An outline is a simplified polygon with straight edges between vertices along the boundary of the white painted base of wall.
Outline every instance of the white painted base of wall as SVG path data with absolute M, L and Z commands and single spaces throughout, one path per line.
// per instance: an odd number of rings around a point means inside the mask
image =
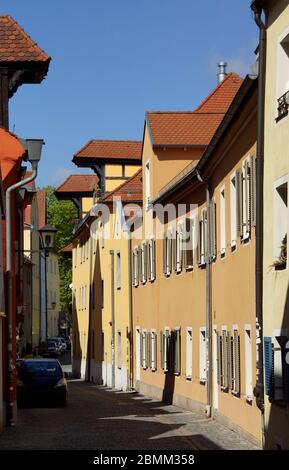
M 128 390 L 127 375 L 127 368 L 124 366 L 120 369 L 116 367 L 115 370 L 115 389 L 124 391 Z M 112 365 L 104 362 L 102 364 L 102 369 L 103 385 L 110 387 L 112 386 Z
M 75 359 L 73 357 L 72 368 L 72 373 L 75 378 L 77 378 L 85 380 L 87 377 L 87 361 L 82 359 L 83 360 Z
M 101 385 L 103 384 L 102 368 L 102 364 L 98 363 L 97 363 L 93 360 L 91 361 L 90 370 L 90 382 L 92 382 L 96 384 Z
M 112 374 L 111 373 L 111 364 L 110 364 L 103 362 L 102 363 L 102 369 L 103 385 L 110 387 L 111 387 L 112 382 L 111 381 Z

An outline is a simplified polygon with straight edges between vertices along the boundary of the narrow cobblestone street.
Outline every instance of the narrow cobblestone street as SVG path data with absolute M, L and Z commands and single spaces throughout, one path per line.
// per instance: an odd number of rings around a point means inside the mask
M 25 408 L 18 410 L 18 427 L 4 429 L 0 436 L 0 449 L 65 450 L 79 449 L 96 450 L 126 450 L 130 449 L 143 450 L 185 450 L 208 449 L 258 449 L 229 429 L 224 427 L 215 421 L 206 419 L 203 414 L 185 411 L 173 406 L 166 406 L 160 402 L 140 395 L 135 392 L 129 393 L 113 391 L 107 388 L 72 379 L 69 383 L 69 400 L 66 408 L 46 407 Z M 69 362 L 65 356 L 62 361 L 64 369 L 69 372 L 70 368 Z

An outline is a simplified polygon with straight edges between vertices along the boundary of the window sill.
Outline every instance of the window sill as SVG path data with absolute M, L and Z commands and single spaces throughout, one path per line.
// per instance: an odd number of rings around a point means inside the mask
M 288 116 L 288 109 L 287 111 L 282 114 L 283 115 L 278 116 L 275 118 L 275 122 L 276 124 L 283 120 L 284 118 Z
M 193 271 L 194 267 L 193 269 L 193 266 L 188 266 L 184 269 L 186 269 L 186 271 L 190 272 L 188 271 Z
M 246 403 L 251 406 L 252 406 L 253 402 L 252 397 L 248 396 L 246 398 Z
M 232 392 L 231 392 L 234 397 L 239 398 L 240 398 L 240 392 L 237 392 L 232 390 Z
M 206 379 L 203 379 L 199 381 L 200 385 L 206 385 Z
M 221 386 L 221 391 L 225 393 L 228 393 L 229 390 L 228 387 Z
M 192 377 L 191 376 L 187 376 L 186 379 L 186 381 L 191 382 L 192 381 Z

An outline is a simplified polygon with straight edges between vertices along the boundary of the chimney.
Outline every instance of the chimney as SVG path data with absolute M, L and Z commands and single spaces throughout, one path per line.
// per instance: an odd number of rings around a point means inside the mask
M 217 75 L 218 79 L 218 83 L 221 83 L 223 81 L 227 74 L 226 71 L 227 63 L 225 62 L 219 62 L 218 65 L 219 71 Z

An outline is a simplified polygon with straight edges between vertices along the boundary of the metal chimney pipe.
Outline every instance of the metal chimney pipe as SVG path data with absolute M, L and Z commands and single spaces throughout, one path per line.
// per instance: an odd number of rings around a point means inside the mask
M 225 62 L 219 62 L 218 65 L 219 71 L 217 75 L 218 79 L 218 83 L 221 83 L 227 75 L 226 68 L 228 64 Z

